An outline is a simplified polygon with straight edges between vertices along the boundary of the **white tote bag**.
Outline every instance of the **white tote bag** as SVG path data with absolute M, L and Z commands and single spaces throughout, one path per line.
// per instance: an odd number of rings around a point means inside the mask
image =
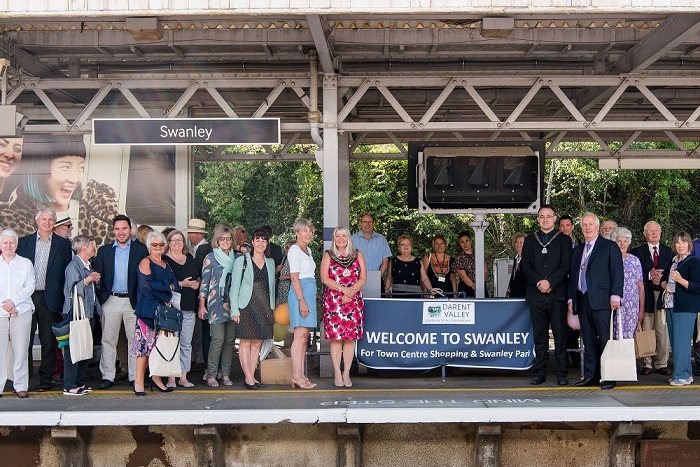
M 172 377 L 180 377 L 182 373 L 180 362 L 180 339 L 178 335 L 164 331 L 159 331 L 149 357 L 149 370 L 151 376 Z
M 610 337 L 601 356 L 601 381 L 637 381 L 637 374 L 634 338 L 626 339 L 622 339 L 621 311 L 618 308 L 618 330 L 619 340 L 613 340 L 613 311 L 611 315 Z
M 72 319 L 70 323 L 70 333 L 69 344 L 71 359 L 74 364 L 81 361 L 92 359 L 93 355 L 93 339 L 90 321 L 86 316 L 83 297 L 77 294 L 77 286 L 72 290 L 73 300 L 73 312 Z

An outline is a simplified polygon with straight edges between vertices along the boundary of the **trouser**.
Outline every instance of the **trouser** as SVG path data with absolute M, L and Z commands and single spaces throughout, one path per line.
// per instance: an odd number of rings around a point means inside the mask
M 63 385 L 63 390 L 70 390 L 79 387 L 86 374 L 90 359 L 87 359 L 73 363 L 70 352 L 70 345 L 68 345 L 63 347 L 64 361 L 64 371 L 63 376 L 64 380 Z M 90 318 L 90 327 L 93 328 L 93 320 Z
M 182 311 L 183 317 L 182 329 L 180 333 L 180 361 L 182 372 L 190 372 L 192 353 L 192 339 L 194 330 L 195 322 L 198 318 L 194 312 L 190 311 Z
M 193 332 L 192 344 L 192 362 L 201 363 L 205 362 L 205 356 L 203 355 L 203 351 L 202 347 L 203 341 L 202 320 L 199 319 L 195 311 L 195 320 Z
M 544 300 L 530 301 L 530 311 L 533 329 L 533 335 L 535 346 L 535 360 L 533 368 L 537 374 L 546 375 L 547 370 L 549 335 L 549 329 L 551 325 L 554 342 L 555 370 L 556 376 L 566 376 L 568 372 L 567 367 L 566 324 L 566 302 L 554 300 L 547 296 Z
M 584 354 L 585 378 L 589 379 L 600 380 L 600 360 L 602 352 L 609 339 L 610 331 L 610 321 L 611 309 L 597 310 L 593 310 L 590 306 L 588 295 L 578 292 L 577 295 L 578 314 L 581 326 L 581 335 L 584 345 L 585 350 Z
M 32 326 L 32 315 L 31 310 L 18 315 L 0 318 L 0 362 L 0 393 L 3 389 L 7 380 L 7 359 L 6 353 L 11 347 L 14 357 L 12 363 L 13 374 L 12 378 L 15 392 L 23 391 L 28 391 L 28 385 L 29 376 L 28 367 L 28 359 L 26 353 L 29 347 L 31 324 Z
M 102 306 L 103 312 L 101 317 L 102 329 L 102 352 L 100 360 L 100 370 L 103 379 L 114 381 L 116 370 L 117 347 L 120 330 L 123 322 L 127 343 L 128 349 L 132 349 L 136 322 L 136 318 L 130 303 L 129 298 L 124 298 L 111 296 Z M 136 359 L 128 352 L 128 365 L 129 381 L 133 381 L 135 377 Z
M 662 309 L 655 309 L 654 313 L 645 313 L 642 325 L 642 330 L 654 330 L 656 339 L 656 356 L 644 358 L 643 366 L 647 368 L 652 368 L 653 361 L 653 367 L 657 369 L 666 367 L 668 366 L 670 342 L 668 329 L 666 321 L 666 311 Z M 654 295 L 655 304 L 657 303 L 659 292 L 655 290 Z
M 231 371 L 234 349 L 237 323 L 233 321 L 227 321 L 223 323 L 211 324 L 210 327 L 211 343 L 209 353 L 207 374 L 211 378 L 217 374 L 217 366 L 220 361 L 222 376 L 229 377 Z
M 126 335 L 126 331 L 119 333 L 116 349 L 117 357 L 119 364 L 115 369 L 116 373 L 122 372 L 128 373 L 128 367 L 129 357 L 131 350 L 128 346 L 128 341 Z
M 566 328 L 567 334 L 567 349 L 580 349 L 580 344 L 579 340 L 580 338 L 580 331 L 572 329 L 567 324 Z M 572 362 L 574 364 L 578 366 L 580 363 L 581 354 L 578 352 L 568 352 L 568 355 Z
M 56 340 L 52 330 L 52 326 L 58 317 L 48 307 L 45 301 L 43 290 L 33 292 L 32 298 L 35 308 L 33 315 L 28 348 L 29 352 L 28 359 L 29 368 L 33 368 L 33 357 L 32 353 L 33 341 L 33 337 L 38 329 L 41 351 L 41 360 L 39 368 L 40 385 L 46 386 L 51 384 L 51 377 L 54 373 L 56 369 L 56 354 L 55 350 Z M 31 377 L 32 371 L 28 371 Z
M 202 339 L 201 341 L 202 351 L 205 367 L 208 367 L 209 357 L 210 348 L 211 344 L 210 324 L 208 319 L 204 319 L 206 320 L 201 320 L 201 331 Z M 218 367 L 218 361 L 217 364 Z
M 667 313 L 667 321 L 673 355 L 674 359 L 673 366 L 673 379 L 686 379 L 690 378 L 692 374 L 691 355 L 691 350 L 688 344 L 692 341 L 693 329 L 693 325 L 696 315 L 695 313 L 679 312 L 675 312 L 670 308 Z

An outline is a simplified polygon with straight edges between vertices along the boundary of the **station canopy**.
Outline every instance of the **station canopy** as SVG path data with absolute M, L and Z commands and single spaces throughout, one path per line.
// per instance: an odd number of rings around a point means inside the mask
M 619 161 L 628 158 L 697 158 L 696 144 L 700 138 L 700 12 L 692 0 L 687 8 L 646 8 L 636 7 L 606 8 L 538 7 L 534 1 L 523 8 L 411 8 L 377 7 L 365 13 L 331 7 L 321 9 L 214 9 L 57 12 L 34 10 L 11 1 L 9 14 L 0 19 L 0 54 L 10 62 L 5 77 L 4 101 L 29 118 L 24 132 L 89 132 L 91 118 L 104 117 L 280 117 L 283 143 L 259 158 L 269 160 L 301 158 L 287 152 L 292 145 L 313 143 L 309 114 L 313 103 L 311 62 L 317 59 L 320 132 L 330 129 L 347 136 L 351 160 L 373 157 L 404 157 L 408 141 L 492 141 L 543 140 L 549 143 L 548 157 L 597 157 Z M 361 144 L 396 144 L 400 154 L 361 154 Z M 597 142 L 599 147 L 575 152 L 556 152 L 558 142 Z M 640 149 L 640 142 L 669 142 L 663 149 Z M 227 158 L 219 152 L 199 158 Z

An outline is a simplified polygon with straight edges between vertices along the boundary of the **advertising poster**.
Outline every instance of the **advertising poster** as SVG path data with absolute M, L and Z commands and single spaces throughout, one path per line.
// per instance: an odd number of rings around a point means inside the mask
M 95 236 L 98 247 L 112 241 L 111 220 L 117 214 L 126 214 L 137 223 L 158 226 L 175 225 L 175 146 L 92 146 L 90 135 L 70 134 L 28 134 L 21 138 L 0 138 L 0 227 L 14 229 L 20 237 L 34 232 L 36 228 L 34 217 L 38 209 L 47 205 L 57 212 L 65 212 L 72 220 L 74 236 L 82 234 Z
M 445 365 L 463 367 L 523 370 L 530 368 L 534 362 L 534 341 L 529 309 L 524 299 L 501 300 L 433 300 L 369 299 L 365 300 L 364 337 L 358 340 L 356 354 L 359 362 L 371 368 L 380 369 L 429 369 Z

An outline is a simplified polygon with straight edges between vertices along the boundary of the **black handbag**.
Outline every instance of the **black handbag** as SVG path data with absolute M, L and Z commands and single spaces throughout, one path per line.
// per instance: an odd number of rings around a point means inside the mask
M 155 314 L 155 322 L 156 330 L 161 330 L 171 332 L 181 332 L 183 319 L 182 311 L 164 304 L 158 304 Z

